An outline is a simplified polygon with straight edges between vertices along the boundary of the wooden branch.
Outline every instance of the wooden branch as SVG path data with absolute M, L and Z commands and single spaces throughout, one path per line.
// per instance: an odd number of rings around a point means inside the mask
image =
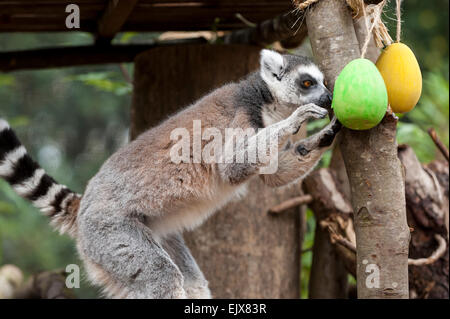
M 352 208 L 341 193 L 334 176 L 330 170 L 323 168 L 312 173 L 303 181 L 303 189 L 313 197 L 313 201 L 310 206 L 314 213 L 317 225 L 314 239 L 313 258 L 313 263 L 311 268 L 310 285 L 310 298 L 347 298 L 347 272 L 355 274 L 356 270 L 355 263 L 356 256 L 346 248 L 339 245 L 335 245 L 336 241 L 333 242 L 332 237 L 339 238 L 346 234 L 348 226 L 351 224 L 351 216 Z
M 420 266 L 433 264 L 435 262 L 444 255 L 447 249 L 447 245 L 445 239 L 441 236 L 439 234 L 435 234 L 434 238 L 438 243 L 438 247 L 428 258 L 412 259 L 408 259 L 408 263 L 409 265 Z
M 98 23 L 98 28 L 96 36 L 96 43 L 100 44 L 110 43 L 113 38 L 120 30 L 133 10 L 138 1 L 139 0 L 109 0 L 107 7 L 104 13 L 100 19 Z
M 435 130 L 432 128 L 431 127 L 428 131 L 429 134 L 435 144 L 441 152 L 446 159 L 448 162 L 449 160 L 449 151 L 442 141 L 441 141 L 437 135 Z
M 418 266 L 429 265 L 435 262 L 445 254 L 447 247 L 446 241 L 443 237 L 436 233 L 434 239 L 438 242 L 438 247 L 429 257 L 425 258 L 414 259 L 410 258 L 408 260 L 408 265 Z M 331 240 L 344 247 L 351 251 L 352 253 L 356 254 L 356 246 L 351 242 L 345 238 L 341 235 L 335 233 L 329 225 L 328 223 L 321 223 L 321 226 L 329 231 Z
M 410 216 L 413 220 L 410 221 L 410 225 L 416 228 L 434 229 L 444 235 L 446 231 L 444 216 L 445 216 L 445 208 L 444 204 L 447 199 L 443 195 L 444 190 L 442 190 L 434 173 L 423 166 L 417 158 L 412 148 L 405 145 L 398 146 L 398 155 L 405 170 L 405 191 L 407 202 L 407 208 Z
M 127 82 L 131 84 L 133 83 L 133 82 L 132 78 L 131 78 L 129 73 L 124 64 L 119 64 L 119 68 L 126 82 Z
M 438 244 L 438 246 L 436 249 L 429 257 L 425 258 L 414 259 L 410 258 L 408 260 L 408 265 L 418 266 L 429 265 L 435 262 L 445 254 L 447 247 L 446 241 L 443 237 L 436 233 L 434 237 Z M 330 225 L 330 223 L 325 221 L 320 222 L 320 226 L 328 230 L 330 234 L 330 238 L 331 242 L 341 245 L 349 250 L 356 255 L 356 246 L 351 242 L 345 238 L 341 235 L 336 233 Z
M 364 0 L 364 3 L 369 4 L 377 4 L 381 2 L 383 0 Z M 298 6 L 307 0 L 293 0 L 294 5 Z M 317 0 L 315 1 L 314 1 L 310 4 L 313 4 L 318 1 L 320 1 L 321 0 Z
M 273 207 L 269 209 L 268 213 L 278 214 L 282 212 L 291 208 L 310 203 L 312 200 L 312 196 L 310 195 L 302 195 L 304 196 L 300 196 L 292 198 Z
M 335 233 L 329 225 L 325 224 L 324 227 L 328 228 L 327 229 L 330 233 L 330 235 L 332 243 L 334 243 L 334 242 L 346 248 L 351 252 L 355 254 L 356 254 L 356 245 L 348 240 L 349 239 L 344 238 L 342 235 Z
M 330 212 L 346 215 L 352 214 L 352 207 L 341 192 L 333 172 L 327 169 L 320 169 L 310 174 L 304 181 L 304 190 L 313 197 L 313 204 L 317 206 L 317 213 L 315 210 L 316 217 L 321 220 L 327 218 L 330 214 Z
M 351 251 L 352 253 L 356 253 L 356 246 L 348 240 L 342 236 L 332 235 L 333 239 L 339 244 Z
M 413 228 L 409 249 L 409 265 L 420 263 L 421 267 L 409 267 L 409 285 L 412 298 L 437 298 L 441 299 L 449 297 L 449 273 L 448 236 L 449 194 L 449 168 L 447 160 L 437 160 L 425 165 L 421 164 L 411 147 L 402 144 L 398 149 L 398 155 L 405 170 L 405 188 L 408 225 Z M 436 246 L 447 248 L 440 258 L 434 258 L 433 256 L 440 256 L 440 252 L 443 248 L 436 250 Z M 445 247 L 435 236 L 442 238 L 447 241 Z M 429 264 L 423 262 L 428 259 L 423 256 L 432 256 Z M 437 240 L 440 245 L 435 245 Z M 417 262 L 411 260 L 422 260 Z M 437 285 L 432 285 L 433 281 Z
M 408 298 L 408 247 L 410 235 L 406 219 L 405 191 L 402 174 L 402 167 L 397 157 L 396 132 L 396 120 L 391 116 L 387 116 L 383 122 L 373 129 L 364 131 L 354 131 L 344 128 L 341 133 L 342 137 L 340 145 L 350 183 L 355 224 L 357 251 L 357 283 L 359 298 Z M 316 60 L 324 73 L 330 89 L 333 90 L 336 78 L 347 63 L 360 57 L 360 49 L 349 8 L 344 0 L 320 0 L 307 10 L 306 22 L 313 52 Z M 370 288 L 364 283 L 367 275 L 364 265 L 368 263 L 377 265 L 383 271 L 378 288 Z
M 64 271 L 46 271 L 34 275 L 23 285 L 16 290 L 13 297 L 16 299 L 74 299 L 73 291 L 67 288 L 65 281 L 66 279 Z
M 227 44 L 245 44 L 263 46 L 269 45 L 277 41 L 284 41 L 290 47 L 298 47 L 307 35 L 306 24 L 302 23 L 305 17 L 304 12 L 290 11 L 290 12 L 280 15 L 272 19 L 264 21 L 256 26 L 234 31 L 227 34 L 222 37 L 218 38 L 218 42 L 222 41 Z
M 13 51 L 0 53 L 0 72 L 7 72 L 25 69 L 37 69 L 63 67 L 84 65 L 132 62 L 137 54 L 153 48 L 185 44 L 195 44 L 208 43 L 204 38 L 193 38 L 191 39 L 173 40 L 161 42 L 156 42 L 148 44 L 119 45 L 103 46 L 79 46 L 56 48 L 45 48 L 33 50 L 17 51 Z

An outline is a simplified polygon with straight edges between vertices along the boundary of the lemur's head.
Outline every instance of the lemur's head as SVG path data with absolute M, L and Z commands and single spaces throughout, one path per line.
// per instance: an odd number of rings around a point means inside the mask
M 316 65 L 312 61 L 305 57 L 286 54 L 282 55 L 274 51 L 265 49 L 261 51 L 260 66 L 260 75 L 276 99 L 278 103 L 295 108 L 301 105 L 312 103 L 328 109 L 331 105 L 332 94 L 324 85 L 324 77 L 322 73 Z

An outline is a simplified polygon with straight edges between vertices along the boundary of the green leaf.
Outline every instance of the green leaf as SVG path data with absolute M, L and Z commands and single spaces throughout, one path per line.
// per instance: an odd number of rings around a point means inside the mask
M 7 74 L 1 74 L 0 72 L 0 87 L 3 86 L 13 86 L 15 83 L 15 77 L 13 75 Z
M 3 214 L 10 214 L 14 213 L 15 209 L 14 205 L 13 205 L 9 203 L 4 201 L 0 201 L 0 215 Z
M 115 80 L 116 75 L 112 72 L 94 72 L 90 73 L 82 74 L 78 75 L 74 75 L 66 77 L 66 81 L 77 81 L 81 82 L 86 85 L 91 86 L 101 91 L 108 92 L 112 93 L 116 95 L 120 95 L 131 94 L 132 90 L 132 86 L 129 82 Z
M 25 116 L 17 116 L 8 120 L 11 126 L 15 128 L 21 127 L 29 125 L 30 121 L 29 117 Z
M 430 128 L 434 128 L 442 141 L 448 146 L 449 140 L 448 120 L 449 112 L 449 94 L 448 67 L 447 70 L 437 70 L 433 72 L 429 72 L 424 75 L 423 88 L 423 92 L 418 104 L 411 112 L 403 114 L 398 125 L 397 140 L 399 144 L 408 144 L 413 148 L 417 156 L 421 162 L 429 162 L 435 159 L 437 152 L 436 147 L 426 131 Z

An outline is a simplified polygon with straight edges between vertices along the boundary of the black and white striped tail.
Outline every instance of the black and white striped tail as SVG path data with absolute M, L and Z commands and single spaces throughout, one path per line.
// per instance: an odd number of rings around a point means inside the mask
M 62 233 L 67 233 L 74 236 L 76 231 L 76 217 L 81 196 L 75 193 L 63 185 L 59 184 L 51 177 L 30 157 L 25 148 L 20 142 L 14 132 L 6 121 L 0 118 L 0 178 L 5 179 L 20 196 L 31 201 L 33 205 L 39 209 L 46 215 L 50 217 L 52 225 Z

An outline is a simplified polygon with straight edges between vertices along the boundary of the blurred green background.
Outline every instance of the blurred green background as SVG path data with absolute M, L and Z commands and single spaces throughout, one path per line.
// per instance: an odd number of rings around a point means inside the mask
M 7 73 L 0 73 L 0 116 L 8 119 L 31 154 L 55 179 L 76 191 L 82 192 L 89 178 L 93 176 L 104 161 L 119 147 L 128 141 L 129 113 L 131 89 L 118 65 L 96 66 Z M 423 94 L 416 108 L 402 117 L 398 129 L 398 142 L 411 145 L 422 162 L 428 162 L 438 157 L 439 153 L 426 132 L 432 126 L 447 146 L 449 138 L 448 116 L 449 108 L 449 67 L 448 0 L 406 0 L 403 4 L 403 14 L 402 41 L 410 46 L 415 53 L 421 67 L 423 76 Z M 65 268 L 68 263 L 81 264 L 77 257 L 73 241 L 52 231 L 44 217 L 28 203 L 17 196 L 5 182 L 0 179 L 0 265 L 10 263 L 17 265 L 28 275 L 44 270 Z M 0 34 L 0 51 L 37 48 L 44 46 L 90 44 L 94 40 L 88 33 L 44 33 L 46 34 L 14 33 Z M 307 287 L 312 255 L 308 249 L 312 247 L 315 227 L 313 215 L 308 211 L 308 231 L 305 238 L 302 262 L 302 298 L 307 298 Z M 115 42 L 144 42 L 155 38 L 156 34 L 123 33 Z M 383 17 L 393 37 L 395 34 L 395 1 L 391 1 Z M 98 296 L 98 292 L 84 281 L 76 292 L 78 297 L 93 298 Z M 316 122 L 308 126 L 311 133 L 324 123 Z M 133 64 L 127 64 L 122 66 L 132 75 Z M 325 156 L 320 165 L 326 166 L 330 156 Z

